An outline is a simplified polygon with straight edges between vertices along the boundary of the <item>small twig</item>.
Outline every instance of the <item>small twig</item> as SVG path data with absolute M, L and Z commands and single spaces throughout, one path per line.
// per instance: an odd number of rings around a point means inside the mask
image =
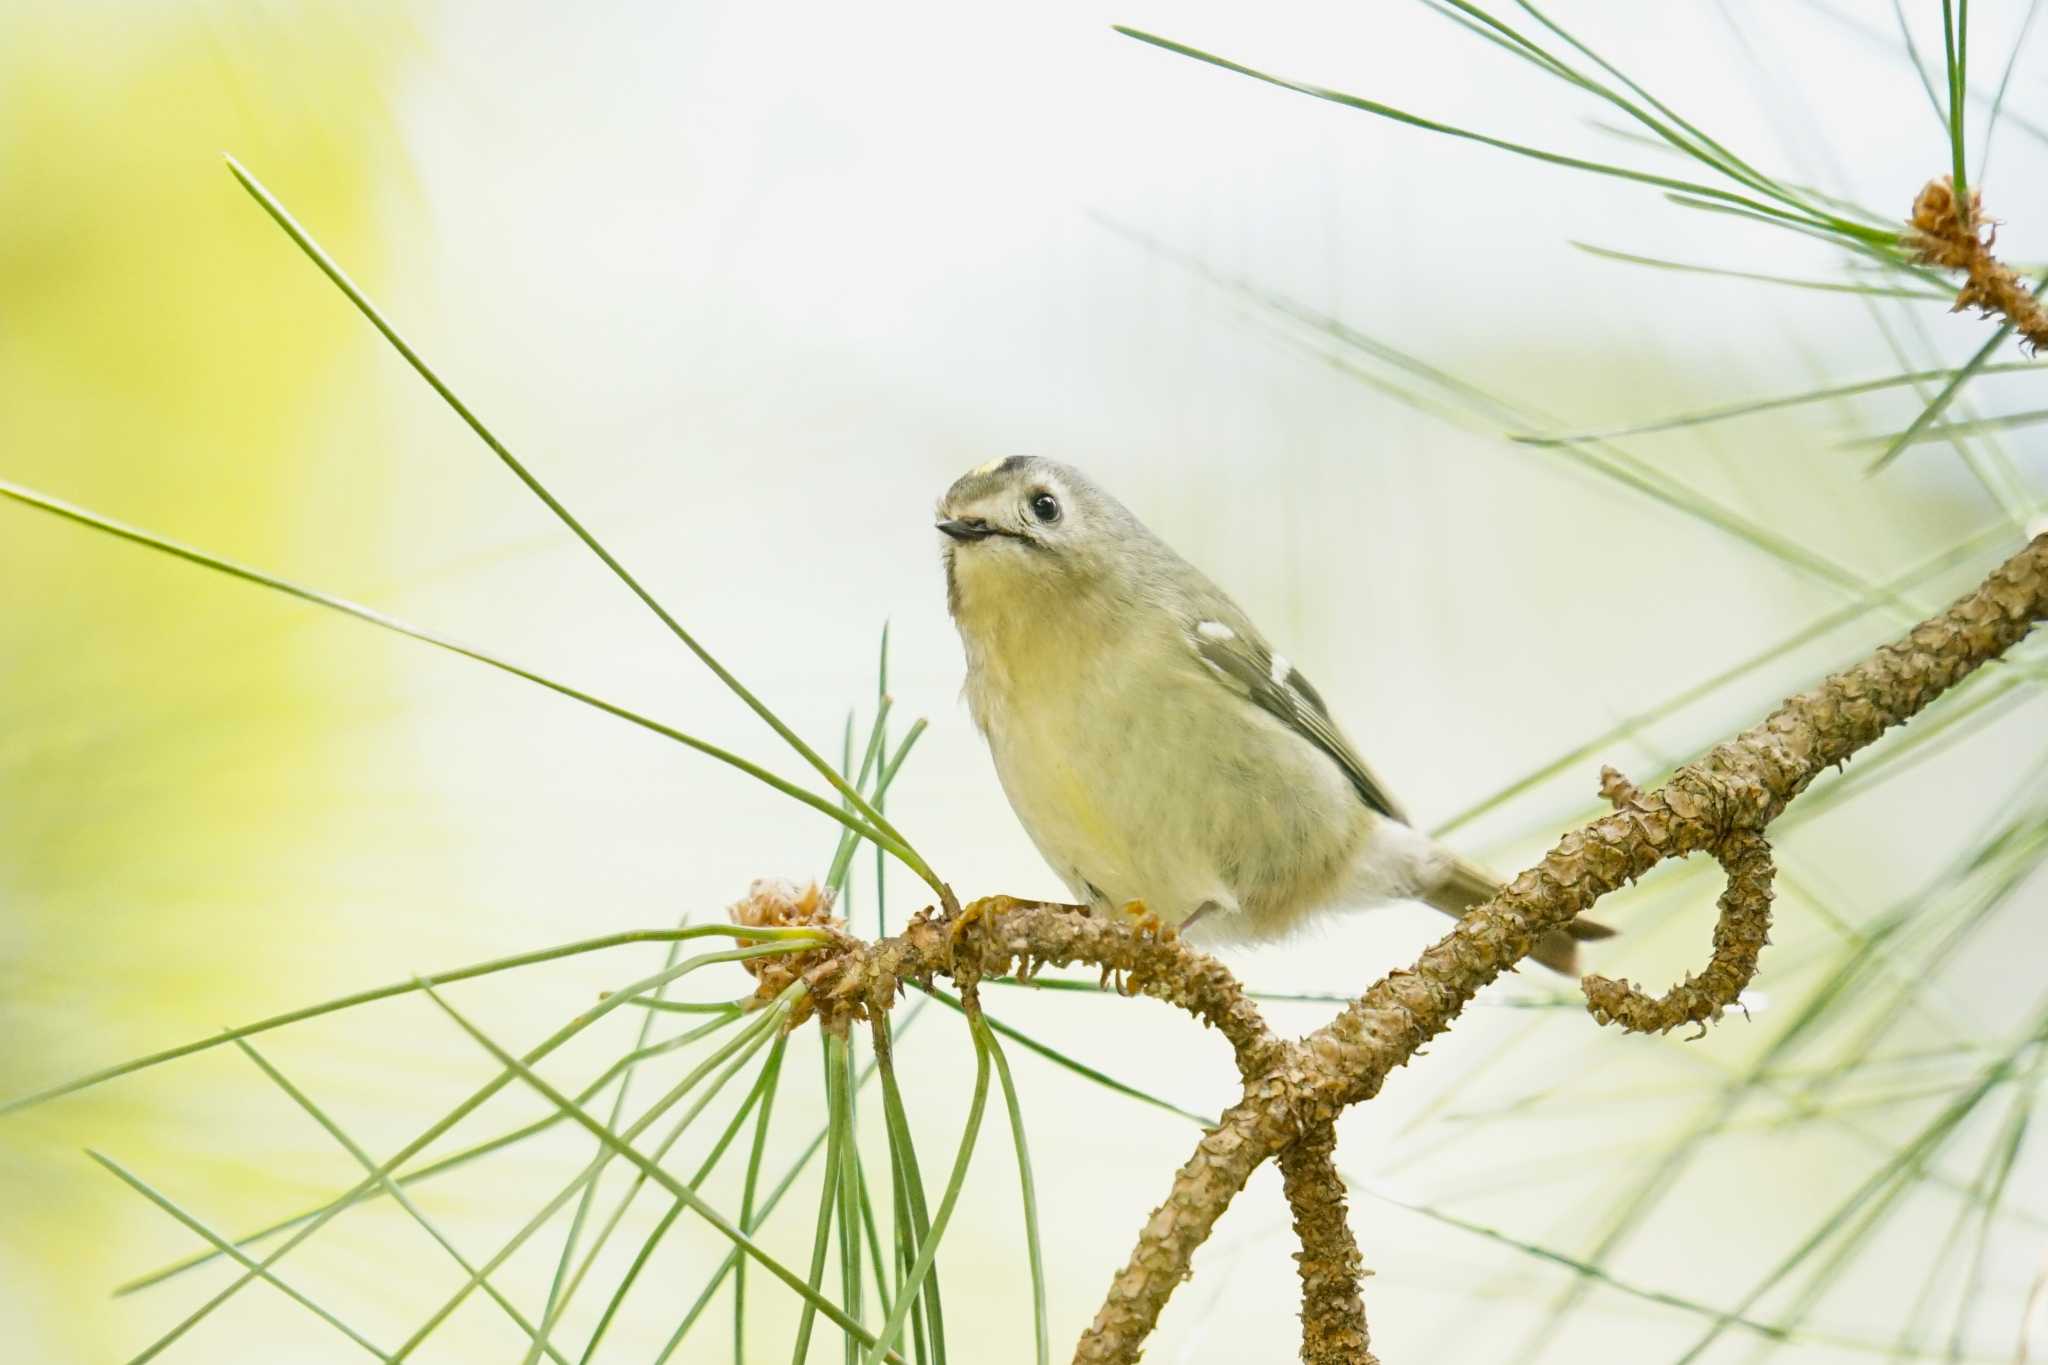
M 1975 307 L 1986 315 L 2000 314 L 2021 334 L 2031 351 L 2048 344 L 2048 312 L 2016 272 L 1996 259 L 1991 252 L 1996 236 L 1996 221 L 1983 217 L 1980 191 L 1970 191 L 1966 204 L 1955 194 L 1950 176 L 1931 179 L 1916 198 L 1904 242 L 1920 262 L 1965 272 L 1968 279 L 1956 296 L 1954 311 Z
M 1640 796 L 1639 790 L 1631 780 L 1612 766 L 1603 766 L 1601 773 L 1600 796 L 1616 809 L 1623 809 Z
M 1738 831 L 1717 853 L 1729 880 L 1720 902 L 1710 964 L 1697 976 L 1690 975 L 1660 998 L 1652 998 L 1629 983 L 1591 974 L 1582 982 L 1591 1014 L 1600 1024 L 1617 1024 L 1628 1032 L 1667 1032 L 1684 1024 L 1699 1024 L 1703 1037 L 1708 1020 L 1718 1020 L 1726 1007 L 1735 1003 L 1754 975 L 1761 949 L 1768 941 L 1774 869 L 1767 841 L 1751 831 Z

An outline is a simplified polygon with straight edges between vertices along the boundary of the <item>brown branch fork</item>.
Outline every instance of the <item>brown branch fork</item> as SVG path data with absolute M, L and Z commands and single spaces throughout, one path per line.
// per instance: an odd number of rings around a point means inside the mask
M 1814 779 L 1911 717 L 1982 664 L 2002 656 L 2048 613 L 2048 533 L 1999 566 L 1977 589 L 1868 658 L 1784 703 L 1758 726 L 1724 742 L 1647 794 L 1609 767 L 1600 788 L 1614 812 L 1572 832 L 1408 967 L 1385 976 L 1325 1027 L 1295 1042 L 1278 1039 L 1227 968 L 1167 933 L 1146 933 L 1060 905 L 993 897 L 916 917 L 901 935 L 870 944 L 842 934 L 832 947 L 775 963 L 767 992 L 801 973 L 826 1028 L 887 1012 L 904 982 L 954 977 L 972 1010 L 982 976 L 1029 975 L 1041 964 L 1091 963 L 1123 990 L 1172 1002 L 1219 1031 L 1233 1047 L 1243 1092 L 1182 1166 L 1074 1353 L 1076 1365 L 1130 1365 L 1221 1214 L 1262 1162 L 1278 1163 L 1300 1245 L 1302 1359 L 1312 1365 L 1371 1365 L 1362 1293 L 1363 1268 L 1334 1159 L 1335 1121 L 1346 1108 L 1376 1095 L 1387 1076 L 1451 1023 L 1478 991 L 1525 958 L 1537 939 L 1666 860 L 1706 852 L 1727 874 L 1708 964 L 1656 998 L 1632 984 L 1589 974 L 1582 983 L 1593 1018 L 1636 1033 L 1716 1021 L 1752 979 L 1769 932 L 1774 866 L 1765 830 Z M 1904 244 L 1926 262 L 1964 271 L 1967 281 L 1956 305 L 2003 314 L 2032 345 L 2048 344 L 2048 317 L 2011 271 L 1991 257 L 1980 209 L 1963 212 L 1944 180 L 1922 190 Z
M 1217 1029 L 1233 1048 L 1244 1091 L 1183 1164 L 1074 1352 L 1077 1365 L 1133 1362 L 1219 1216 L 1262 1162 L 1280 1166 L 1300 1245 L 1302 1358 L 1312 1365 L 1371 1363 L 1361 1289 L 1364 1272 L 1333 1158 L 1335 1120 L 1346 1108 L 1374 1096 L 1390 1073 L 1449 1025 L 1478 991 L 1525 957 L 1537 939 L 1664 861 L 1704 851 L 1727 872 L 1710 959 L 1704 969 L 1656 998 L 1629 984 L 1588 975 L 1583 984 L 1594 1019 L 1640 1033 L 1716 1020 L 1751 980 L 1768 933 L 1773 866 L 1765 829 L 1824 769 L 1838 765 L 2023 638 L 2048 612 L 2048 535 L 2040 536 L 1997 569 L 1975 591 L 1854 666 L 1784 703 L 1767 719 L 1677 771 L 1664 786 L 1644 793 L 1609 768 L 1601 786 L 1614 811 L 1566 835 L 1542 858 L 1407 967 L 1386 975 L 1326 1026 L 1297 1041 L 1278 1039 L 1226 967 L 1170 935 L 1146 933 L 1063 906 L 995 897 L 973 903 L 959 917 L 926 911 L 897 936 L 871 944 L 848 938 L 796 965 L 810 980 L 812 999 L 828 1026 L 889 1009 L 902 983 L 950 975 L 969 991 L 982 976 L 1028 975 L 1042 964 L 1090 963 L 1121 979 L 1124 991 L 1170 1001 Z

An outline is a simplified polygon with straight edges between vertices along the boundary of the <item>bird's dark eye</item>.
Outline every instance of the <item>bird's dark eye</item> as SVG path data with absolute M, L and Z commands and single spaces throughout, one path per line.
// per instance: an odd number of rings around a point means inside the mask
M 1029 505 L 1032 514 L 1041 523 L 1050 524 L 1058 521 L 1062 514 L 1060 505 L 1056 498 L 1048 492 L 1040 491 L 1031 498 Z

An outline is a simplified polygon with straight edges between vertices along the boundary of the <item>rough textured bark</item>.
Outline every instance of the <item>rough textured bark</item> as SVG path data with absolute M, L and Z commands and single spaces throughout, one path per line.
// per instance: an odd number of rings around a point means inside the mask
M 1207 1238 L 1215 1222 L 1260 1163 L 1293 1140 L 1291 1125 L 1276 1116 L 1271 1084 L 1254 1077 L 1245 1097 L 1224 1114 L 1218 1127 L 1205 1134 L 1175 1178 L 1172 1195 L 1148 1218 L 1130 1261 L 1113 1282 L 1097 1315 L 1078 1343 L 1075 1362 L 1131 1361 L 1172 1288 L 1188 1277 L 1192 1254 Z
M 971 903 L 956 921 L 928 911 L 914 918 L 900 935 L 870 944 L 846 937 L 837 951 L 821 952 L 805 971 L 818 1013 L 887 1010 L 902 983 L 946 975 L 967 985 L 985 976 L 1015 975 L 1026 980 L 1044 964 L 1062 966 L 1080 962 L 1099 967 L 1122 994 L 1149 996 L 1173 1003 L 1219 1031 L 1233 1048 L 1241 1073 L 1252 1077 L 1271 1065 L 1282 1046 L 1226 966 L 1184 943 L 1171 932 L 1135 932 L 1124 924 L 1091 915 L 1083 907 L 994 897 Z
M 1628 983 L 1589 974 L 1582 983 L 1592 1014 L 1600 1023 L 1614 1023 L 1631 1032 L 1665 1032 L 1684 1024 L 1704 1025 L 1736 1001 L 1755 973 L 1762 948 L 1768 941 L 1774 870 L 1767 841 L 1759 834 L 1740 830 L 1731 834 L 1717 854 L 1729 879 L 1719 903 L 1720 914 L 1714 931 L 1712 955 L 1706 968 L 1655 999 Z
M 1334 1161 L 1335 1128 L 1326 1125 L 1307 1134 L 1277 1155 L 1301 1250 L 1295 1254 L 1302 1286 L 1302 1360 L 1305 1365 L 1355 1365 L 1373 1361 L 1361 1292 L 1366 1271 L 1348 1220 L 1348 1205 L 1343 1182 Z

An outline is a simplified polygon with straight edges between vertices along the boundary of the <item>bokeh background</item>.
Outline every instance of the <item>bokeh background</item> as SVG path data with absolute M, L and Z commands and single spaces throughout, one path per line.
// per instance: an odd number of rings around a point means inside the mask
M 963 893 L 1058 891 L 1008 812 L 964 709 L 928 510 L 964 467 L 1021 450 L 1081 463 L 1235 594 L 1311 677 L 1409 809 L 1448 836 L 1506 870 L 1588 812 L 1602 761 L 1654 776 L 1977 580 L 2048 506 L 2038 435 L 2023 425 L 1915 448 L 1872 478 L 1872 444 L 1920 411 L 1911 387 L 1581 448 L 1516 443 L 1510 433 L 1606 428 L 1967 359 L 1991 328 L 1931 302 L 1660 270 L 1585 253 L 1573 243 L 1837 285 L 1862 280 L 1829 246 L 1231 77 L 1113 33 L 1128 22 L 1277 70 L 1539 145 L 1683 172 L 1601 110 L 1420 5 L 549 5 L 17 3 L 0 54 L 0 476 L 473 640 L 790 770 L 769 736 L 521 489 L 234 184 L 219 156 L 231 151 L 290 205 L 467 399 L 699 636 L 802 732 L 835 751 L 848 706 L 870 706 L 884 621 L 897 716 L 931 718 L 889 809 Z M 1507 982 L 1342 1128 L 1376 1345 L 1387 1361 L 1672 1360 L 1812 1235 L 1828 1236 L 1776 1290 L 1702 1359 L 2012 1360 L 2048 1257 L 2048 1151 L 2026 1124 L 2038 1086 L 2048 853 L 2042 651 L 2028 648 L 1813 792 L 1820 809 L 1784 827 L 1780 924 L 1750 1009 L 1694 1043 L 1599 1032 L 1544 978 Z M 0 508 L 0 1092 L 8 1095 L 357 987 L 603 932 L 714 917 L 757 876 L 820 873 L 834 827 L 738 775 L 532 686 L 9 503 Z M 108 1291 L 200 1243 L 81 1154 L 103 1149 L 217 1228 L 240 1231 L 344 1189 L 357 1168 L 244 1059 L 224 1048 L 0 1121 L 0 1333 L 13 1360 L 125 1360 L 233 1278 L 218 1265 L 128 1298 Z M 1715 6 L 1566 5 L 1558 18 L 1758 165 L 1892 214 L 1947 165 L 1947 138 L 1888 11 L 1733 1 Z M 1072 1343 L 1196 1130 L 1018 1051 L 1046 1222 L 1055 1353 Z M 271 1034 L 264 1051 L 378 1152 L 394 1149 L 484 1072 L 476 1048 L 415 1000 Z M 1188 1363 L 1292 1358 L 1296 1299 L 1285 1206 L 1268 1171 L 1218 1227 L 1147 1357 Z M 1228 1102 L 1233 1077 L 1217 1042 L 1147 1002 L 1009 993 L 990 1007 L 1052 1045 L 1200 1113 Z M 942 1261 L 958 1359 L 1032 1358 L 1016 1186 L 1000 1125 L 990 1128 Z M 399 1341 L 461 1277 L 405 1220 L 364 1212 L 293 1253 L 294 1277 L 380 1342 Z M 1247 981 L 1282 992 L 1355 992 L 1441 931 L 1429 911 L 1403 906 L 1230 958 Z M 2048 102 L 2023 49 L 1980 177 L 2008 259 L 2048 259 Z M 1602 908 L 1625 931 L 1596 964 L 1657 985 L 1703 959 L 1716 877 L 1686 866 Z M 498 1243 L 588 1150 L 563 1135 L 422 1197 L 476 1256 Z M 660 959 L 655 948 L 487 979 L 456 998 L 522 1044 Z M 361 1353 L 270 1290 L 254 1288 L 175 1345 L 166 1359 L 324 1362 Z M 934 1015 L 902 1044 L 920 1133 L 949 1152 L 972 1064 L 957 1021 Z M 684 1225 L 605 1354 L 649 1358 L 724 1246 Z M 517 1359 L 509 1325 L 472 1303 L 418 1358 Z M 1971 70 L 1990 92 L 2033 6 L 1974 14 Z M 1956 418 L 2039 408 L 2038 378 L 2020 371 L 1974 383 Z M 791 1300 L 756 1289 L 750 1360 L 786 1359 Z M 553 1262 L 544 1246 L 506 1267 L 506 1290 L 542 1296 Z M 768 1239 L 800 1260 L 811 1215 L 799 1196 Z M 1909 30 L 1939 84 L 1940 16 L 1920 5 Z M 1817 622 L 1802 644 L 1731 680 L 1698 686 Z M 680 1358 L 730 1359 L 722 1316 Z M 809 1084 L 786 1096 L 794 1136 L 823 1106 Z M 1302 1031 L 1334 1006 L 1273 1004 Z M 893 914 L 922 903 L 892 870 Z

